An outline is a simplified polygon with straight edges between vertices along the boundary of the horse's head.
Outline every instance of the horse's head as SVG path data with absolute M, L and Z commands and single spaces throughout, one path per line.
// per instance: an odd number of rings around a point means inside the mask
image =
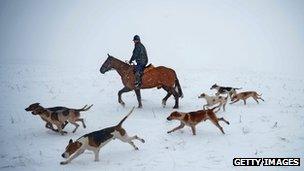
M 108 54 L 107 53 L 108 57 L 104 63 L 102 65 L 100 69 L 100 72 L 103 74 L 108 71 L 112 69 L 112 64 L 111 66 L 113 58 L 113 57 Z

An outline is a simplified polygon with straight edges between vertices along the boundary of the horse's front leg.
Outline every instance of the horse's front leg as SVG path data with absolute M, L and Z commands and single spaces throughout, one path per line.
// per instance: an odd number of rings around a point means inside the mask
M 142 108 L 141 96 L 140 89 L 136 89 L 134 90 L 135 92 L 137 97 L 138 103 L 138 108 Z
M 121 89 L 118 93 L 118 102 L 124 106 L 125 106 L 125 104 L 121 98 L 121 97 L 123 93 L 131 91 L 132 90 L 127 87 L 125 87 Z

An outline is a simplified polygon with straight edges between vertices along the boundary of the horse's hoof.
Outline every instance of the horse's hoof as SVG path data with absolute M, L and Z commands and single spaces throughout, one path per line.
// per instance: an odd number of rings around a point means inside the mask
M 162 107 L 165 108 L 166 104 L 167 103 L 163 101 L 162 103 Z
M 124 107 L 125 107 L 125 103 L 124 102 L 120 102 L 120 104 Z
M 173 109 L 178 109 L 179 107 L 178 106 L 174 106 Z
M 144 106 L 140 105 L 139 104 L 138 108 L 142 108 Z

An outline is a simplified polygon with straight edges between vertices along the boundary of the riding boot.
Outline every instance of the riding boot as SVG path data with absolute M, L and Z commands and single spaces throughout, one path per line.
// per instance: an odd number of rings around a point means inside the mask
M 135 75 L 135 88 L 138 89 L 141 87 L 141 73 L 140 72 L 136 72 Z

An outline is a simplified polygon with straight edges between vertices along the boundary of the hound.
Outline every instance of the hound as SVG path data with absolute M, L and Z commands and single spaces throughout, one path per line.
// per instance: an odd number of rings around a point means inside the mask
M 57 131 L 59 130 L 54 128 L 52 122 L 51 124 L 43 114 L 42 116 L 40 116 L 42 120 L 46 122 L 45 128 L 46 126 L 46 128 L 56 132 L 59 132 Z M 25 110 L 29 112 L 30 111 L 32 111 L 34 110 L 35 106 L 35 104 L 33 104 L 31 105 L 25 109 Z M 68 123 L 67 120 L 61 127 L 63 130 L 64 128 Z M 35 114 L 32 112 L 33 116 Z
M 142 142 L 143 143 L 145 143 L 144 139 L 139 138 L 137 135 L 130 137 L 127 134 L 124 128 L 122 128 L 122 124 L 132 112 L 134 110 L 134 106 L 131 111 L 115 126 L 110 127 L 97 131 L 86 134 L 75 141 L 71 139 L 66 147 L 65 151 L 62 155 L 63 159 L 64 158 L 68 160 L 60 162 L 61 165 L 67 164 L 84 152 L 85 150 L 89 150 L 94 152 L 95 156 L 95 161 L 99 161 L 99 152 L 102 147 L 112 140 L 116 138 L 133 146 L 135 150 L 139 150 L 138 149 L 132 141 L 132 140 L 136 139 Z
M 72 109 L 64 107 L 59 107 L 45 108 L 40 105 L 40 103 L 34 103 L 29 106 L 29 107 L 25 109 L 27 111 L 31 111 L 33 115 L 39 115 L 43 120 L 47 122 L 46 127 L 55 131 L 58 131 L 53 128 L 52 124 L 56 125 L 57 128 L 59 133 L 64 134 L 68 132 L 62 130 L 67 123 L 67 121 L 72 124 L 75 125 L 75 129 L 73 131 L 74 134 L 75 132 L 79 126 L 80 125 L 75 122 L 79 121 L 82 122 L 84 128 L 86 128 L 86 126 L 83 119 L 81 118 L 80 117 L 80 112 L 89 110 L 93 105 L 89 106 L 88 108 L 86 104 L 82 109 Z
M 243 100 L 244 101 L 244 105 L 246 105 L 246 98 L 247 100 L 250 96 L 251 97 L 259 104 L 258 98 L 259 100 L 260 98 L 263 102 L 265 100 L 261 98 L 261 96 L 262 94 L 259 95 L 257 92 L 253 91 L 245 91 L 247 92 L 243 92 L 236 94 L 233 96 L 232 97 L 231 101 L 233 101 L 229 104 L 232 104 L 238 102 L 239 100 Z
M 220 86 L 216 84 L 215 84 L 211 86 L 210 90 L 214 89 L 217 90 L 216 94 L 217 96 L 221 94 L 228 94 L 230 98 L 232 98 L 230 97 L 234 94 L 236 94 L 236 90 L 240 90 L 241 88 L 226 87 Z
M 228 96 L 227 97 L 219 96 L 210 96 L 204 93 L 203 93 L 197 98 L 205 98 L 205 99 L 207 103 L 207 104 L 204 105 L 203 108 L 214 106 L 214 105 L 219 104 L 216 108 L 218 108 L 218 110 L 214 112 L 218 112 L 222 106 L 224 111 L 225 111 L 225 107 L 227 102 Z
M 200 110 L 192 112 L 185 113 L 181 112 L 173 111 L 167 119 L 169 121 L 174 120 L 178 120 L 180 121 L 180 125 L 172 130 L 167 132 L 167 133 L 171 133 L 177 130 L 181 129 L 186 125 L 191 127 L 193 135 L 196 135 L 196 130 L 195 126 L 199 123 L 208 119 L 211 120 L 212 123 L 219 128 L 222 133 L 225 134 L 223 128 L 219 125 L 218 121 L 222 121 L 229 125 L 229 122 L 223 118 L 217 118 L 217 117 L 213 111 L 216 107 L 213 107 L 215 108 L 204 110 Z

